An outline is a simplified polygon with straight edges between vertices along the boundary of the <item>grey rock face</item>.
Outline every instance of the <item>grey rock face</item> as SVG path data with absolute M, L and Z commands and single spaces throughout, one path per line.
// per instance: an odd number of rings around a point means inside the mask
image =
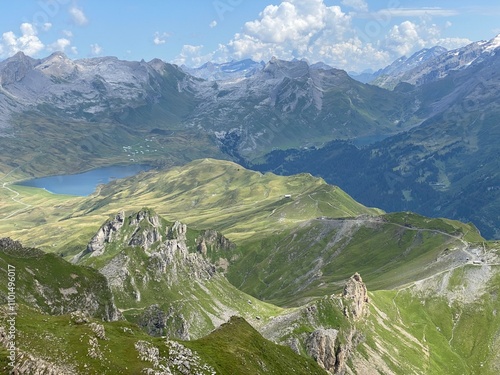
M 332 329 L 318 329 L 309 336 L 306 343 L 307 354 L 317 361 L 319 365 L 329 372 L 333 373 L 335 370 L 337 362 L 336 346 L 338 345 L 337 340 L 338 334 L 338 330 Z
M 89 253 L 93 257 L 97 256 L 102 255 L 106 243 L 110 243 L 114 241 L 114 236 L 120 229 L 124 223 L 124 212 L 119 212 L 114 219 L 108 222 L 100 228 L 96 235 L 92 239 L 88 245 L 85 253 Z
M 344 313 L 346 317 L 351 318 L 354 320 L 358 320 L 362 318 L 367 312 L 367 304 L 369 300 L 368 298 L 367 289 L 361 278 L 361 276 L 356 272 L 347 282 L 344 288 L 343 293 L 343 297 L 349 301 L 350 299 L 350 304 L 344 307 Z

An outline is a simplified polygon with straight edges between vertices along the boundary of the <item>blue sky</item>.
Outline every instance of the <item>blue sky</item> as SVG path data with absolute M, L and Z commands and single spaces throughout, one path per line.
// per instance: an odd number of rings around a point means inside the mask
M 421 0 L 417 1 L 403 0 L 188 0 L 181 1 L 161 0 L 22 0 L 0 0 L 0 60 L 21 51 L 33 57 L 44 57 L 57 50 L 62 50 L 71 58 L 83 58 L 97 56 L 116 56 L 121 59 L 134 60 L 160 58 L 165 61 L 197 67 L 208 60 L 219 62 L 248 58 L 267 61 L 273 56 L 283 59 L 304 58 L 311 62 L 322 61 L 336 67 L 348 70 L 376 69 L 385 66 L 397 58 L 438 44 L 450 49 L 459 47 L 473 41 L 488 40 L 500 33 L 500 3 L 496 0 Z

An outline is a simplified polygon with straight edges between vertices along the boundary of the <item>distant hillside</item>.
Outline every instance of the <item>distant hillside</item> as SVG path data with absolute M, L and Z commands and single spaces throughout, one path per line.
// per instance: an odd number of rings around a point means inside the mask
M 266 162 L 252 167 L 259 170 L 285 174 L 308 172 L 340 186 L 357 200 L 367 205 L 380 207 L 388 211 L 414 211 L 431 217 L 446 217 L 474 223 L 486 238 L 500 238 L 500 185 L 498 149 L 500 142 L 500 111 L 498 96 L 500 85 L 498 72 L 500 63 L 499 50 L 495 39 L 489 42 L 478 43 L 441 55 L 434 63 L 428 62 L 422 82 L 416 87 L 402 82 L 394 91 L 412 93 L 422 105 L 427 120 L 407 132 L 389 137 L 379 142 L 360 148 L 348 142 L 333 141 L 322 148 L 305 150 L 276 150 L 266 156 Z M 467 59 L 468 63 L 455 66 L 453 57 Z
M 159 60 L 132 62 L 110 57 L 72 60 L 59 51 L 43 59 L 33 59 L 20 52 L 0 63 L 0 148 L 0 171 L 7 173 L 16 168 L 18 174 L 43 176 L 56 173 L 81 171 L 92 166 L 146 162 L 162 165 L 182 164 L 203 157 L 230 158 L 239 162 L 256 158 L 275 148 L 317 146 L 329 140 L 387 135 L 401 131 L 416 123 L 414 102 L 411 97 L 364 85 L 352 79 L 343 71 L 323 66 L 310 67 L 305 61 L 283 61 L 274 59 L 247 76 L 235 80 L 207 81 L 188 74 L 178 67 Z M 245 70 L 249 61 L 220 66 L 224 72 Z

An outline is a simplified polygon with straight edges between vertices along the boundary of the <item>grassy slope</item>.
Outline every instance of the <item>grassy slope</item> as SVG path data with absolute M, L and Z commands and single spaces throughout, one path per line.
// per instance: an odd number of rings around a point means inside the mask
M 105 319 L 109 319 L 110 314 L 114 311 L 113 296 L 105 278 L 93 268 L 76 266 L 67 262 L 54 254 L 46 254 L 39 250 L 33 249 L 2 249 L 0 251 L 0 299 L 4 304 L 7 300 L 7 275 L 8 265 L 15 267 L 16 287 L 16 299 L 18 303 L 24 303 L 37 307 L 47 313 L 57 314 L 66 313 L 77 310 L 88 310 L 93 315 Z M 94 301 L 89 306 L 89 300 Z
M 217 372 L 222 374 L 226 373 L 244 375 L 249 375 L 265 373 L 280 374 L 290 374 L 292 370 L 294 374 L 327 374 L 311 359 L 298 356 L 288 347 L 276 345 L 267 340 L 262 340 L 262 336 L 243 319 L 235 317 L 207 336 L 199 340 L 183 343 L 188 347 L 206 355 L 206 360 Z
M 134 325 L 125 321 L 109 323 L 94 321 L 78 324 L 67 315 L 55 317 L 41 314 L 20 304 L 17 319 L 17 347 L 24 352 L 30 352 L 34 358 L 41 358 L 50 363 L 56 363 L 64 373 L 89 374 L 138 374 L 147 368 L 151 369 L 155 366 L 150 362 L 141 360 L 135 346 L 139 341 L 148 342 L 150 347 L 158 349 L 161 364 L 170 368 L 173 374 L 181 374 L 180 370 L 186 358 L 175 357 L 176 348 L 171 341 L 161 338 L 154 338 L 143 333 Z M 314 361 L 298 356 L 291 349 L 274 344 L 266 340 L 241 318 L 236 318 L 209 336 L 198 341 L 184 343 L 187 347 L 191 348 L 198 357 L 198 374 L 212 374 L 203 364 L 207 364 L 216 370 L 220 375 L 247 374 L 288 374 L 291 368 L 296 369 L 296 374 L 325 374 Z M 90 358 L 89 351 L 91 338 L 95 339 L 102 358 Z M 105 332 L 105 339 L 98 337 L 91 327 L 91 323 L 102 324 Z M 6 352 L 0 349 L 0 370 L 6 371 Z M 6 312 L 0 306 L 0 326 L 6 326 Z M 49 338 L 51 345 L 46 345 Z
M 230 281 L 245 291 L 262 299 L 271 301 L 280 305 L 301 304 L 309 298 L 337 292 L 343 287 L 344 280 L 356 272 L 360 272 L 370 290 L 394 288 L 415 280 L 421 279 L 448 268 L 458 261 L 463 263 L 468 255 L 462 251 L 466 248 L 461 237 L 467 236 L 476 240 L 481 239 L 471 226 L 442 219 L 429 219 L 413 214 L 404 213 L 386 215 L 376 218 L 340 219 L 320 219 L 311 221 L 275 236 L 245 244 L 240 247 L 239 259 L 234 262 L 228 273 Z
M 129 179 L 116 181 L 102 188 L 99 193 L 87 198 L 68 198 L 58 203 L 40 190 L 10 185 L 10 188 L 21 193 L 20 201 L 32 206 L 13 216 L 11 220 L 0 220 L 0 228 L 5 234 L 21 240 L 27 245 L 40 247 L 44 250 L 74 254 L 83 248 L 104 220 L 124 208 L 128 211 L 137 211 L 146 206 L 154 208 L 160 215 L 172 221 L 179 219 L 195 228 L 216 228 L 232 241 L 241 242 L 250 238 L 261 237 L 292 227 L 303 221 L 321 216 L 338 217 L 350 217 L 362 214 L 379 214 L 379 210 L 366 208 L 353 200 L 343 191 L 307 174 L 285 177 L 249 171 L 234 163 L 207 159 L 192 162 L 186 166 L 159 172 L 143 173 Z M 2 208 L 0 215 L 6 218 L 18 204 L 11 201 Z M 3 188 L 0 192 L 7 202 L 15 194 Z M 284 194 L 292 194 L 292 199 L 284 198 Z
M 250 294 L 281 303 L 294 303 L 308 297 L 335 292 L 341 287 L 341 282 L 355 272 L 361 272 L 371 289 L 394 287 L 432 273 L 435 269 L 425 267 L 437 259 L 444 250 L 459 248 L 464 239 L 476 242 L 482 241 L 475 228 L 461 223 L 438 219 L 430 220 L 417 215 L 403 214 L 392 214 L 374 222 L 367 217 L 362 220 L 314 220 L 319 217 L 338 218 L 353 218 L 361 214 L 380 215 L 380 211 L 367 208 L 357 203 L 341 190 L 307 174 L 285 177 L 249 171 L 231 162 L 204 159 L 193 162 L 186 166 L 165 171 L 144 173 L 128 179 L 114 182 L 102 188 L 99 193 L 87 198 L 68 198 L 55 206 L 55 198 L 37 190 L 14 186 L 10 187 L 20 191 L 23 202 L 34 206 L 14 216 L 17 228 L 13 228 L 12 221 L 0 221 L 0 228 L 4 228 L 8 235 L 49 251 L 56 251 L 68 256 L 82 250 L 104 220 L 121 209 L 138 210 L 145 206 L 151 207 L 168 220 L 180 219 L 193 228 L 215 228 L 239 246 L 231 258 L 233 265 L 228 275 L 232 283 L 241 287 Z M 285 194 L 291 194 L 291 198 L 284 198 Z
M 498 292 L 500 285 L 500 269 L 497 265 L 491 269 L 492 277 L 478 290 L 473 291 L 467 290 L 467 284 L 472 284 L 484 274 L 484 267 L 468 265 L 426 280 L 432 290 L 425 293 L 419 292 L 420 287 L 410 286 L 406 289 L 398 291 L 377 291 L 370 294 L 371 302 L 371 311 L 365 330 L 367 337 L 354 361 L 360 369 L 366 361 L 379 364 L 381 368 L 387 367 L 394 373 L 451 374 L 497 374 L 499 370 L 499 351 L 500 318 L 498 314 L 500 303 Z M 470 273 L 469 277 L 459 280 L 461 275 Z M 435 284 L 440 285 L 442 289 L 436 292 Z M 450 282 L 454 277 L 456 282 Z
M 289 281 L 293 279 L 300 263 L 302 274 L 311 270 L 301 262 L 311 265 L 310 255 L 319 255 L 333 240 L 338 227 L 328 227 L 334 220 L 308 220 L 320 216 L 342 217 L 376 213 L 346 199 L 345 193 L 307 175 L 280 177 L 249 172 L 234 164 L 209 160 L 193 162 L 187 169 L 177 168 L 162 174 L 144 174 L 120 183 L 116 182 L 102 190 L 100 194 L 89 198 L 61 198 L 62 209 L 54 209 L 55 199 L 45 206 L 38 191 L 26 199 L 42 202 L 39 209 L 47 211 L 46 224 L 25 235 L 39 234 L 41 242 L 50 236 L 67 241 L 86 243 L 106 216 L 124 206 L 126 202 L 134 202 L 131 208 L 151 205 L 168 217 L 183 218 L 199 227 L 216 226 L 241 245 L 238 251 L 247 251 L 240 261 L 248 260 L 246 267 L 258 265 L 257 271 L 265 273 L 274 288 L 280 288 L 286 292 Z M 454 307 L 442 297 L 424 296 L 423 300 L 404 291 L 377 291 L 372 293 L 372 312 L 369 319 L 366 342 L 355 360 L 358 366 L 375 358 L 386 373 L 416 372 L 427 373 L 475 373 L 482 365 L 492 367 L 498 358 L 493 356 L 499 345 L 494 333 L 498 331 L 498 321 L 494 312 L 498 310 L 498 279 L 491 283 L 491 290 L 475 303 L 456 305 L 461 313 L 454 330 L 451 318 Z M 473 227 L 447 220 L 430 220 L 417 215 L 403 213 L 386 215 L 383 220 L 357 230 L 350 240 L 350 245 L 337 254 L 338 265 L 346 274 L 351 270 L 366 272 L 368 284 L 376 288 L 398 285 L 425 276 L 415 271 L 443 256 L 462 243 L 462 237 L 470 241 L 482 241 Z M 335 261 L 326 257 L 322 277 L 333 286 L 341 273 L 335 266 Z M 471 281 L 470 277 L 463 280 L 453 271 L 451 288 Z M 74 216 L 57 222 L 61 214 L 70 208 L 78 210 Z M 312 284 L 311 291 L 298 296 L 304 298 L 314 294 L 320 283 Z M 22 225 L 30 224 L 30 215 L 21 213 L 17 217 L 26 221 Z M 279 244 L 275 256 L 267 259 L 269 249 Z M 276 272 L 282 272 L 283 280 L 268 271 L 278 264 Z M 80 236 L 83 227 L 89 236 L 85 241 Z M 249 260 L 251 254 L 261 255 L 262 259 Z M 267 245 L 251 249 L 251 243 L 266 244 Z M 286 257 L 294 254 L 298 257 L 295 263 Z M 284 199 L 282 195 L 291 193 L 293 199 Z M 12 228 L 11 220 L 1 223 Z M 331 230 L 318 236 L 325 228 Z M 295 302 L 289 298 L 284 303 Z M 488 346 L 480 340 L 484 337 Z M 462 358 L 468 358 L 466 365 Z

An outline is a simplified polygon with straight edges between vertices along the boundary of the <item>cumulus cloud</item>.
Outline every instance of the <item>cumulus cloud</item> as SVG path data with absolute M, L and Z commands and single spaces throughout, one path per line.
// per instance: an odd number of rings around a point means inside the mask
M 48 48 L 49 51 L 58 51 L 65 52 L 66 48 L 71 46 L 71 41 L 68 39 L 64 38 L 60 38 L 55 42 L 49 45 Z
M 344 13 L 339 6 L 326 6 L 322 0 L 287 0 L 278 5 L 271 5 L 265 8 L 258 19 L 245 24 L 241 33 L 236 34 L 232 40 L 218 52 L 228 53 L 237 58 L 251 56 L 256 59 L 268 59 L 273 56 L 285 59 L 300 58 L 316 58 L 322 46 L 346 40 L 346 34 L 350 28 L 351 20 L 350 16 Z
M 42 30 L 45 31 L 49 31 L 52 27 L 53 26 L 52 23 L 48 22 L 44 23 L 42 26 Z
M 169 36 L 169 34 L 164 32 L 165 33 L 155 32 L 154 35 L 153 43 L 156 45 L 161 45 L 166 43 L 166 40 Z
M 213 20 L 209 25 L 210 28 L 215 28 L 217 25 L 218 24 L 216 20 Z
M 81 26 L 85 25 L 88 23 L 88 19 L 82 9 L 75 7 L 77 6 L 73 6 L 69 8 L 69 13 L 72 19 L 72 20 L 76 25 Z
M 410 21 L 405 21 L 398 25 L 394 25 L 390 30 L 385 39 L 385 46 L 388 50 L 400 55 L 407 55 L 419 49 L 432 47 L 438 45 L 450 49 L 456 49 L 472 42 L 466 38 L 441 38 L 441 29 L 435 24 L 430 24 L 424 21 L 418 24 Z
M 203 52 L 204 45 L 193 46 L 195 45 L 184 45 L 180 53 L 173 62 L 174 64 L 181 65 L 185 65 L 197 67 L 208 61 L 213 60 L 213 53 L 205 54 Z
M 36 29 L 31 23 L 23 23 L 20 27 L 21 35 L 18 37 L 14 32 L 10 31 L 3 33 L 0 45 L 0 54 L 4 54 L 9 56 L 21 51 L 28 55 L 35 55 L 46 47 L 38 37 Z
M 444 19 L 440 24 L 433 23 L 433 17 L 453 16 L 457 14 L 454 10 L 438 8 L 389 9 L 370 12 L 366 0 L 342 0 L 336 5 L 327 5 L 325 0 L 283 0 L 277 5 L 268 5 L 256 19 L 245 23 L 240 32 L 234 35 L 232 39 L 212 53 L 206 54 L 201 46 L 185 46 L 175 62 L 188 65 L 200 65 L 209 60 L 221 62 L 237 59 L 251 58 L 257 61 L 268 61 L 274 56 L 281 59 L 306 59 L 312 63 L 321 61 L 341 69 L 362 71 L 367 68 L 377 69 L 386 66 L 399 57 L 413 53 L 420 49 L 440 45 L 446 48 L 457 48 L 471 42 L 467 39 L 455 38 L 441 38 L 442 31 L 450 26 L 450 22 Z M 356 12 L 347 12 L 341 7 L 354 9 Z M 407 17 L 402 21 L 398 17 Z
M 100 55 L 101 54 L 103 50 L 101 46 L 100 45 L 96 43 L 97 44 L 92 44 L 90 45 L 91 51 L 91 55 L 96 56 Z

